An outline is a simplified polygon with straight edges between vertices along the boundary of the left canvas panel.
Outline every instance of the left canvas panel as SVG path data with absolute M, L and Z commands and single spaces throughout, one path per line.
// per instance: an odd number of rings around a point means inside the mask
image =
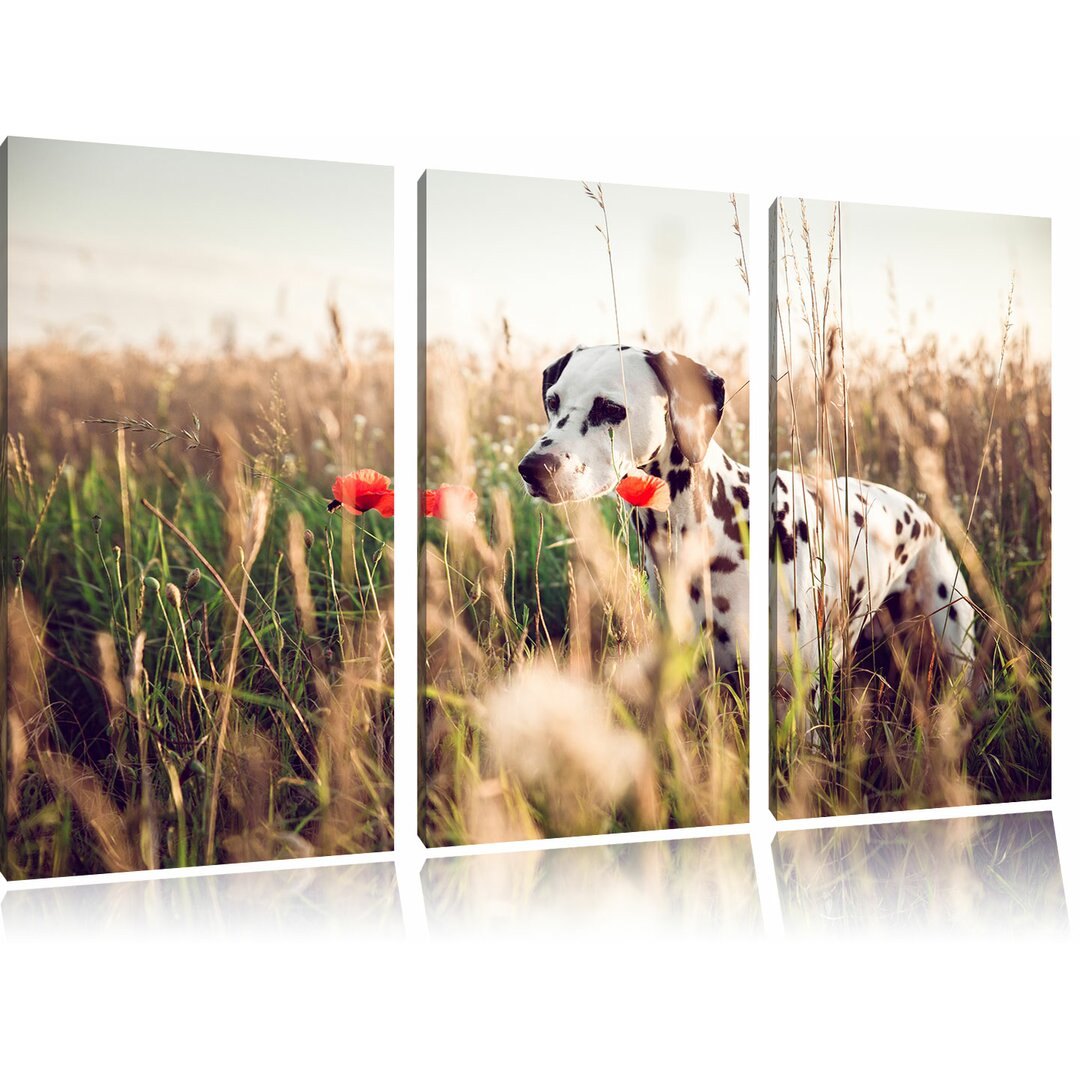
M 6 691 L 3 737 L 3 874 L 16 879 L 381 851 L 392 847 L 393 173 L 384 167 L 12 138 L 3 147 L 6 246 L 4 552 Z

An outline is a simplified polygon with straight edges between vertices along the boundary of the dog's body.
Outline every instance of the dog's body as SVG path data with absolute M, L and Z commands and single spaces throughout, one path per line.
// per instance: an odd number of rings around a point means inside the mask
M 529 493 L 553 503 L 583 500 L 611 492 L 626 473 L 639 469 L 666 481 L 673 499 L 667 513 L 635 508 L 635 523 L 647 554 L 646 565 L 653 597 L 663 595 L 673 627 L 684 636 L 701 631 L 711 634 L 718 673 L 729 673 L 748 661 L 749 579 L 748 567 L 749 472 L 712 441 L 724 407 L 724 382 L 716 373 L 677 353 L 605 346 L 575 349 L 544 370 L 543 391 L 549 427 L 518 466 Z M 777 612 L 788 611 L 792 628 L 777 624 L 774 655 L 789 662 L 780 687 L 790 689 L 790 661 L 796 656 L 813 683 L 820 659 L 819 634 L 826 615 L 842 602 L 851 612 L 846 624 L 854 639 L 871 628 L 880 609 L 901 595 L 905 614 L 928 616 L 940 641 L 943 660 L 956 672 L 971 663 L 973 618 L 964 581 L 935 523 L 907 497 L 889 488 L 852 480 L 833 481 L 824 499 L 793 473 L 777 472 L 773 479 L 772 551 L 777 564 Z M 832 507 L 848 505 L 849 528 L 843 527 Z M 842 658 L 845 640 L 833 637 L 833 656 Z
M 822 481 L 820 491 L 808 476 L 781 470 L 772 475 L 772 527 L 769 552 L 774 564 L 774 624 L 773 655 L 781 698 L 786 697 L 801 677 L 812 705 L 817 702 L 820 663 L 825 651 L 837 666 L 846 651 L 895 631 L 932 629 L 938 668 L 946 678 L 968 680 L 974 655 L 974 616 L 965 580 L 936 523 L 907 496 L 889 487 L 852 478 Z

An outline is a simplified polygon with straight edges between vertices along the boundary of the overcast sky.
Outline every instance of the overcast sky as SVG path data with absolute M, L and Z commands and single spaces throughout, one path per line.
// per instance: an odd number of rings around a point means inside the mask
M 391 168 L 17 138 L 9 143 L 9 301 L 11 342 L 16 345 L 38 341 L 55 329 L 102 344 L 151 346 L 164 333 L 183 348 L 203 349 L 220 344 L 220 320 L 234 319 L 238 343 L 258 349 L 272 341 L 318 353 L 328 339 L 327 299 L 338 300 L 347 332 L 393 329 L 393 174 Z
M 845 339 L 850 344 L 865 342 L 898 346 L 898 329 L 916 343 L 925 333 L 936 333 L 947 356 L 972 347 L 981 337 L 996 356 L 1007 308 L 1010 283 L 1015 273 L 1012 323 L 1017 340 L 1024 326 L 1030 327 L 1031 359 L 1046 360 L 1050 353 L 1050 219 L 844 203 L 840 205 Z M 807 214 L 819 295 L 822 290 L 834 203 L 825 201 L 807 201 Z M 784 198 L 784 209 L 806 283 L 799 199 Z M 793 329 L 801 317 L 794 271 L 790 271 Z M 832 309 L 835 315 L 839 262 L 834 260 Z M 782 261 L 778 265 L 781 298 L 785 287 Z M 895 290 L 895 305 L 890 298 L 890 272 Z
M 573 346 L 615 342 L 616 335 L 607 252 L 596 226 L 603 222 L 599 206 L 585 195 L 581 181 L 521 178 L 435 171 L 427 173 L 427 232 L 428 338 L 447 338 L 482 353 L 498 338 L 502 316 L 507 318 L 516 342 L 526 350 L 542 346 L 557 353 Z M 653 347 L 664 347 L 669 329 L 684 326 L 688 350 L 736 350 L 748 344 L 747 293 L 736 266 L 740 244 L 732 229 L 733 211 L 727 193 L 604 184 L 623 341 L 640 342 L 643 329 Z M 744 242 L 748 243 L 746 198 L 738 199 Z

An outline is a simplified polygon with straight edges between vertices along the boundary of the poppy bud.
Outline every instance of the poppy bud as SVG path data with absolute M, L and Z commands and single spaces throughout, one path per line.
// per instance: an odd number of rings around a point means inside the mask
M 165 594 L 167 601 L 171 603 L 179 611 L 182 605 L 182 599 L 180 591 L 174 583 L 166 583 Z
M 314 541 L 314 535 L 311 529 L 305 529 L 303 537 L 305 548 L 309 550 L 312 548 Z
M 144 579 L 144 584 L 147 590 L 155 594 L 159 589 L 160 585 L 158 580 L 152 576 L 146 576 Z
M 102 519 L 99 514 L 94 514 L 91 519 L 92 528 L 95 534 L 99 534 L 101 529 Z
M 201 570 L 197 567 L 190 571 L 186 579 L 185 590 L 189 591 L 198 585 L 201 579 Z
M 193 638 L 198 638 L 202 630 L 202 622 L 196 618 L 190 624 L 190 633 Z

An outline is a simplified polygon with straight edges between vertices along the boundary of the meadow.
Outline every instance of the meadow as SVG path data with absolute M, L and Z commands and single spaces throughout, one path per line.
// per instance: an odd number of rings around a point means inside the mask
M 556 508 L 527 496 L 516 465 L 546 424 L 540 391 L 542 369 L 562 353 L 556 348 L 520 353 L 505 322 L 484 355 L 445 340 L 428 342 L 421 478 L 427 488 L 446 483 L 469 485 L 480 496 L 475 524 L 426 519 L 422 533 L 421 766 L 419 816 L 421 837 L 430 846 L 739 822 L 747 820 L 748 746 L 746 674 L 718 680 L 703 646 L 679 646 L 649 599 L 627 507 L 613 496 Z M 694 357 L 722 374 L 731 388 L 718 438 L 735 459 L 748 460 L 748 397 L 745 356 L 715 351 Z M 666 346 L 687 348 L 680 330 L 664 335 Z
M 895 626 L 884 648 L 854 648 L 845 664 L 822 666 L 820 704 L 809 720 L 823 734 L 824 752 L 799 739 L 794 710 L 810 706 L 807 678 L 771 724 L 773 810 L 784 818 L 1037 799 L 1050 796 L 1051 688 L 1051 390 L 1049 357 L 1032 356 L 1025 329 L 1012 324 L 1012 291 L 997 340 L 976 339 L 965 348 L 945 348 L 931 328 L 882 340 L 846 339 L 842 325 L 842 276 L 834 223 L 825 264 L 814 265 L 806 217 L 790 205 L 777 221 L 777 289 L 775 295 L 774 466 L 824 477 L 850 475 L 891 486 L 912 496 L 938 522 L 968 581 L 976 617 L 977 649 L 972 687 L 946 685 L 927 655 L 919 624 Z M 818 619 L 822 648 L 827 652 L 835 633 L 847 634 L 844 610 Z
M 372 334 L 346 340 L 337 311 L 331 309 L 327 354 L 310 358 L 293 352 L 183 356 L 165 341 L 154 352 L 104 352 L 63 339 L 12 351 L 9 358 L 5 573 L 7 652 L 7 705 L 2 767 L 6 818 L 0 862 L 8 879 L 383 850 L 392 847 L 393 520 L 327 511 L 334 477 L 367 466 L 392 475 L 392 345 Z

